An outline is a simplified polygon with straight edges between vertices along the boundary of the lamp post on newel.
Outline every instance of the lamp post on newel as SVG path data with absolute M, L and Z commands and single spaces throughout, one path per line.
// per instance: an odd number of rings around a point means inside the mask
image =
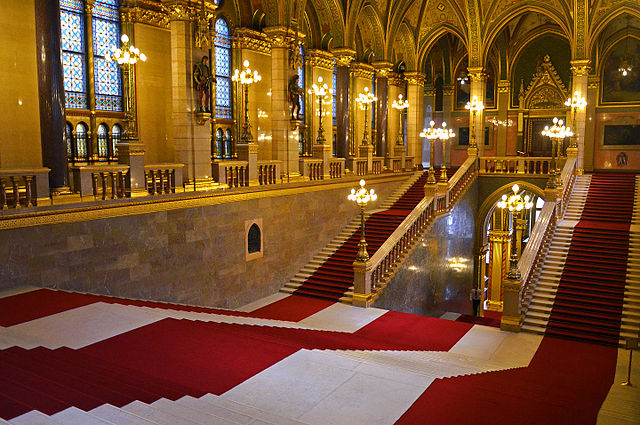
M 365 187 L 366 182 L 363 178 L 360 182 L 360 187 L 352 189 L 347 199 L 354 202 L 360 207 L 361 229 L 361 235 L 357 254 L 353 263 L 354 277 L 353 305 L 361 307 L 368 307 L 372 302 L 371 266 L 366 248 L 364 210 L 367 204 L 376 200 L 377 196 L 373 189 L 367 190 Z

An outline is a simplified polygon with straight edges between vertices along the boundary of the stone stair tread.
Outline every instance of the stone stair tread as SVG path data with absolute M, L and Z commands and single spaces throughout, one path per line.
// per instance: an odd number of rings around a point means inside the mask
M 119 425 L 112 422 L 101 419 L 89 413 L 72 406 L 50 416 L 57 421 L 66 425 Z
M 12 419 L 11 418 L 11 422 L 5 422 L 13 425 L 65 425 L 64 423 L 60 422 L 49 416 L 36 410 L 32 410 Z
M 217 425 L 234 425 L 247 424 L 249 421 L 238 422 L 227 419 L 200 409 L 194 408 L 178 402 L 174 402 L 164 398 L 162 398 L 150 404 L 150 405 L 166 412 L 186 418 L 200 424 L 205 424 L 214 423 Z M 217 411 L 223 413 L 221 409 Z
M 157 423 L 160 425 L 200 425 L 195 422 L 189 420 L 169 413 L 157 408 L 154 408 L 147 404 L 139 401 L 135 401 L 122 407 L 123 410 Z
M 92 415 L 111 422 L 115 424 L 140 425 L 160 425 L 155 422 L 145 419 L 134 414 L 123 410 L 109 404 L 104 404 L 89 411 Z

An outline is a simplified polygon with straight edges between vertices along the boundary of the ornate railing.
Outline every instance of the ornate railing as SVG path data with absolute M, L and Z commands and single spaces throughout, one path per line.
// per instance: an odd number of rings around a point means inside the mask
M 372 168 L 370 172 L 370 174 L 381 174 L 383 170 L 384 158 L 382 157 L 374 157 L 372 160 Z
M 44 202 L 49 198 L 48 175 L 50 169 L 46 168 L 10 169 L 0 169 L 0 209 L 30 207 Z
M 407 157 L 409 156 L 405 157 L 405 165 L 404 169 L 407 170 L 412 170 L 414 167 L 415 166 L 414 161 L 414 157 Z
M 282 162 L 274 160 L 268 161 L 258 161 L 257 165 L 258 179 L 258 183 L 261 185 L 273 184 L 277 183 L 277 180 L 280 175 L 280 170 Z
M 368 171 L 368 162 L 367 158 L 357 158 L 353 160 L 354 168 L 353 172 L 357 175 L 360 176 L 366 175 Z
M 563 190 L 560 202 L 560 210 L 557 212 L 559 216 L 564 216 L 569 197 L 572 191 L 575 180 L 576 168 L 576 162 L 577 162 L 575 157 L 571 157 L 567 159 L 567 160 L 562 170 L 560 178 L 561 182 L 562 182 Z
M 342 177 L 344 172 L 346 159 L 342 158 L 334 158 L 330 160 L 329 170 L 330 178 L 333 179 L 337 179 Z
M 173 193 L 182 190 L 182 184 L 183 180 L 182 175 L 183 164 L 150 164 L 144 166 L 146 190 L 152 195 Z
M 122 198 L 127 196 L 127 176 L 130 166 L 122 164 L 114 165 L 72 166 L 71 170 L 73 178 L 73 187 L 75 192 L 79 192 L 81 197 L 91 196 L 96 200 L 100 200 Z
M 241 187 L 249 185 L 248 162 L 246 161 L 213 161 L 212 166 L 213 176 L 216 181 L 221 184 L 226 184 L 230 187 Z
M 551 157 L 523 157 L 506 156 L 502 157 L 479 157 L 479 175 L 486 175 L 524 174 L 535 175 L 547 175 L 551 165 Z
M 308 177 L 310 181 L 311 180 L 321 180 L 323 177 L 323 159 L 301 159 L 302 168 L 301 173 L 304 177 Z
M 395 269 L 395 265 L 401 261 L 426 228 L 438 214 L 447 211 L 473 181 L 477 175 L 476 158 L 472 156 L 460 167 L 451 179 L 447 189 L 441 194 L 423 198 L 412 211 L 370 258 L 366 263 L 354 263 L 354 287 L 353 304 L 360 306 L 369 306 L 384 287 Z

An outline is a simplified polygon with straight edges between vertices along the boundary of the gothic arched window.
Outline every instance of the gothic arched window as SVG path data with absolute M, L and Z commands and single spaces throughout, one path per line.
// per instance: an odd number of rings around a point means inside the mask
M 86 75 L 86 57 L 85 24 L 83 13 L 84 6 L 82 1 L 76 0 L 60 0 L 60 7 L 62 58 L 64 78 L 65 104 L 66 108 L 83 109 L 88 109 Z
M 107 161 L 109 158 L 109 149 L 108 132 L 108 128 L 106 124 L 99 124 L 97 131 L 97 137 L 98 159 L 100 161 Z
M 216 130 L 216 157 L 219 158 L 223 158 L 224 156 L 224 133 L 221 127 Z
M 232 134 L 230 129 L 226 129 L 225 134 L 224 140 L 225 146 L 225 157 L 230 158 L 231 156 L 231 149 L 233 141 L 232 138 L 233 140 Z
M 88 137 L 87 128 L 86 124 L 80 122 L 76 127 L 76 138 L 75 142 L 76 152 L 76 160 L 81 161 L 87 161 L 88 157 L 87 146 Z
M 306 94 L 305 85 L 305 53 L 304 48 L 302 44 L 300 44 L 299 47 L 300 62 L 300 66 L 297 71 L 299 77 L 298 82 L 299 87 L 302 89 L 302 93 L 300 101 L 300 107 L 299 116 L 304 118 L 305 104 L 305 92 Z
M 65 133 L 67 148 L 67 157 L 70 162 L 72 162 L 74 157 L 74 141 L 73 128 L 72 126 L 68 121 L 65 126 Z
M 92 9 L 93 49 L 94 58 L 95 98 L 96 110 L 113 111 L 122 111 L 121 73 L 117 62 L 106 60 L 105 55 L 110 52 L 111 48 L 119 45 L 120 40 L 118 0 L 96 0 Z
M 117 160 L 118 152 L 117 148 L 117 144 L 121 142 L 121 136 L 122 132 L 121 127 L 117 124 L 116 124 L 112 127 L 111 148 L 111 156 L 112 160 Z
M 333 91 L 332 104 L 332 110 L 333 126 L 336 127 L 337 125 L 337 65 L 335 60 L 334 63 L 332 77 L 332 87 Z
M 216 35 L 214 40 L 215 60 L 216 95 L 215 118 L 232 119 L 232 104 L 231 71 L 232 64 L 231 55 L 231 39 L 230 28 L 225 18 L 221 16 L 215 22 L 215 31 Z
M 261 251 L 261 233 L 260 229 L 258 225 L 254 223 L 249 229 L 247 237 L 247 248 L 248 254 L 250 254 Z

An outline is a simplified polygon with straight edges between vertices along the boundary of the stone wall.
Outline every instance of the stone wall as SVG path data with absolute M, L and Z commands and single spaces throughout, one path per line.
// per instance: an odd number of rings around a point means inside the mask
M 438 218 L 417 243 L 375 303 L 375 307 L 410 313 L 437 317 L 448 311 L 471 314 L 470 291 L 474 282 L 474 224 L 478 206 L 478 183 L 475 182 L 449 213 Z
M 118 296 L 233 308 L 274 293 L 334 237 L 357 213 L 357 208 L 346 197 L 350 187 L 358 185 L 356 181 L 234 195 L 242 199 L 232 203 L 219 199 L 216 205 L 207 205 L 190 208 L 165 208 L 152 206 L 156 212 L 67 223 L 51 224 L 0 231 L 0 256 L 4 262 L 0 272 L 0 289 L 31 285 Z M 245 234 L 245 221 L 262 219 L 263 257 L 246 261 Z M 406 180 L 406 176 L 392 176 L 370 181 L 370 186 L 380 194 L 378 205 Z

